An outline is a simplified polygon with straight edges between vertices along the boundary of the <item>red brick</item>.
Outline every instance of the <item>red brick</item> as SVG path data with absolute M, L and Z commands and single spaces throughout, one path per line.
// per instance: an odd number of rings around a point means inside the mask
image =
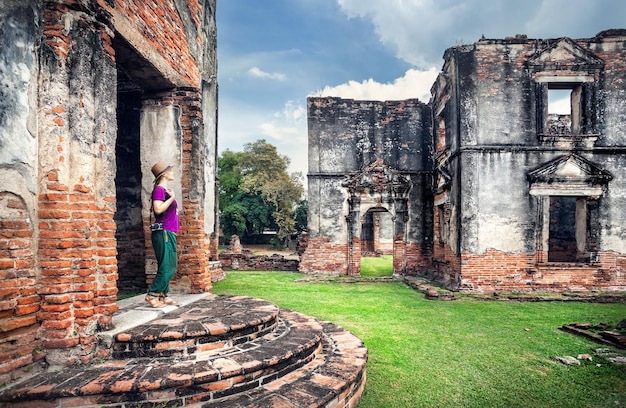
M 0 320 L 0 332 L 4 332 L 4 333 L 12 331 L 17 329 L 34 325 L 37 323 L 37 318 L 34 316 L 23 316 L 25 317 L 18 318 L 4 319 Z

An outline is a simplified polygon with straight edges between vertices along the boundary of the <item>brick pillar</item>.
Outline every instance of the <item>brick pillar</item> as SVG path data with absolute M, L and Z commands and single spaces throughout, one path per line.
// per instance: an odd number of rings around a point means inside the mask
M 379 254 L 383 252 L 381 248 L 380 237 L 380 213 L 375 211 L 372 215 L 373 221 L 373 251 L 375 254 Z
M 181 182 L 183 195 L 182 211 L 180 215 L 181 227 L 179 253 L 179 275 L 188 277 L 191 293 L 199 293 L 209 291 L 212 287 L 211 272 L 209 266 L 211 256 L 210 237 L 206 234 L 204 221 L 205 211 L 203 198 L 205 189 L 204 182 L 205 161 L 202 148 L 204 135 L 202 122 L 202 92 L 198 89 L 180 89 L 175 92 L 175 102 L 181 106 L 182 152 L 183 173 Z
M 345 218 L 348 231 L 348 237 L 347 248 L 348 252 L 347 257 L 347 263 L 346 270 L 348 275 L 356 276 L 360 276 L 360 263 L 362 250 L 361 247 L 362 222 L 360 214 L 360 197 L 354 193 L 349 200 L 350 212 Z
M 68 4 L 45 3 L 49 8 L 44 13 L 39 90 L 39 128 L 37 220 L 38 236 L 35 237 L 40 276 L 36 286 L 41 301 L 38 316 L 41 326 L 38 334 L 46 351 L 46 360 L 52 365 L 64 365 L 87 361 L 95 356 L 96 331 L 110 327 L 112 315 L 116 310 L 117 273 L 114 213 L 115 209 L 115 139 L 116 133 L 115 110 L 115 94 L 116 68 L 111 56 L 110 31 L 82 10 L 72 10 Z
M 180 152 L 163 151 L 163 147 L 152 153 L 152 157 L 145 158 L 149 163 L 148 170 L 157 159 L 175 160 L 174 164 L 180 167 L 180 196 L 176 196 L 180 206 L 179 218 L 181 230 L 177 237 L 178 253 L 178 269 L 171 282 L 171 291 L 181 293 L 199 293 L 210 291 L 212 286 L 210 261 L 211 257 L 211 235 L 205 231 L 205 162 L 204 158 L 205 152 L 203 138 L 201 91 L 194 88 L 179 88 L 172 91 L 161 93 L 143 101 L 145 110 L 149 108 L 159 116 L 164 117 L 173 112 L 174 118 L 163 118 L 165 126 L 174 126 L 174 140 L 164 141 L 167 132 L 157 129 L 142 144 L 160 145 L 167 144 L 166 149 L 171 149 L 180 146 Z M 149 208 L 146 212 L 146 250 L 149 258 L 155 259 L 150 240 L 150 233 L 147 227 L 149 220 Z M 154 261 L 149 261 L 146 269 L 149 284 L 157 270 Z M 152 191 L 148 190 L 147 206 L 150 206 L 149 195 Z M 152 180 L 152 173 L 147 176 Z
M 58 353 L 52 360 L 61 361 L 67 358 L 67 364 L 92 359 L 97 340 L 95 334 L 98 328 L 109 328 L 112 315 L 116 310 L 117 277 L 115 231 L 112 208 L 108 206 L 98 207 L 91 188 L 81 184 L 70 188 L 58 182 L 57 172 L 50 172 L 47 177 L 46 192 L 39 196 L 39 254 L 41 273 L 38 292 L 42 301 L 39 319 L 42 323 L 40 333 L 46 349 L 58 350 L 76 348 L 72 351 Z
M 347 271 L 348 275 L 355 276 L 360 276 L 360 272 L 361 250 L 361 241 L 359 237 L 353 237 L 350 244 L 348 249 L 350 252 L 348 259 L 349 265 L 348 263 Z
M 403 275 L 406 270 L 406 256 L 405 258 L 406 250 L 406 244 L 402 236 L 394 238 L 393 251 L 393 273 Z

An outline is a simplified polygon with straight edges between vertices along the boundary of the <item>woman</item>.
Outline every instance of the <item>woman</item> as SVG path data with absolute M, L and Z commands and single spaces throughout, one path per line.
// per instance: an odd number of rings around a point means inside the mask
M 156 308 L 168 305 L 180 305 L 169 296 L 170 281 L 176 271 L 177 265 L 177 258 L 176 235 L 179 231 L 178 207 L 173 190 L 167 186 L 174 179 L 172 166 L 163 161 L 158 161 L 151 170 L 155 178 L 155 186 L 152 193 L 152 210 L 155 215 L 157 228 L 152 228 L 151 239 L 158 266 L 157 273 L 149 288 L 145 299 L 151 306 Z

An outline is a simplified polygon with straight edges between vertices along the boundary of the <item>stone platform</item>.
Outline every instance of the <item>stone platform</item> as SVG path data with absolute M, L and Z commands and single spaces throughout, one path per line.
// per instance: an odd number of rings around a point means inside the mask
M 63 368 L 42 373 L 0 390 L 0 407 L 134 407 L 138 406 L 217 407 L 354 407 L 360 398 L 366 378 L 367 349 L 360 339 L 336 325 L 295 312 L 282 309 L 267 301 L 246 297 L 203 295 L 174 295 L 183 305 L 151 310 L 143 301 L 143 296 L 120 302 L 120 311 L 114 318 L 115 330 L 99 333 L 99 347 L 110 350 L 111 359 L 101 363 Z

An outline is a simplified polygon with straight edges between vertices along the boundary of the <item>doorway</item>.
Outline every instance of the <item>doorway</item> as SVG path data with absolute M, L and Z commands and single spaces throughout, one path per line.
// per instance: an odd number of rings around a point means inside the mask
M 394 223 L 391 215 L 385 208 L 375 208 L 367 211 L 364 216 L 361 228 L 361 260 L 360 264 L 361 268 L 360 275 L 363 277 L 379 277 L 392 276 L 394 267 L 393 256 L 393 239 Z
M 116 233 L 117 247 L 118 279 L 118 291 L 121 296 L 145 292 L 147 288 L 145 268 L 145 261 L 146 253 L 143 226 L 141 197 L 142 183 L 142 174 L 140 156 L 140 121 L 142 93 L 140 88 L 124 74 L 118 71 L 117 120 L 116 164 L 117 168 L 116 185 L 117 209 L 114 217 L 117 227 Z

